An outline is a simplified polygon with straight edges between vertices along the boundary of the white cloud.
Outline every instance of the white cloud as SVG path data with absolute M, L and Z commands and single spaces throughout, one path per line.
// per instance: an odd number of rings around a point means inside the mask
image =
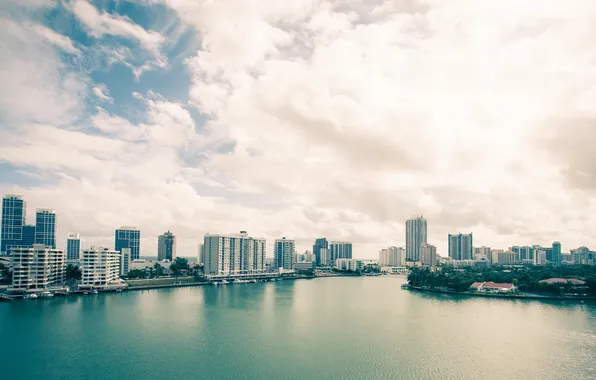
M 154 56 L 154 60 L 140 68 L 135 68 L 137 77 L 143 72 L 154 65 L 161 67 L 167 66 L 167 58 L 162 54 L 160 50 L 165 41 L 164 37 L 160 33 L 153 31 L 148 31 L 125 16 L 115 14 L 115 15 L 99 10 L 85 0 L 76 0 L 71 7 L 74 14 L 83 24 L 86 28 L 89 34 L 95 37 L 101 37 L 105 35 L 117 36 L 127 38 L 136 41 L 146 50 Z
M 85 219 L 82 232 L 109 246 L 113 229 L 121 224 L 136 224 L 143 230 L 145 255 L 155 249 L 155 235 L 169 228 L 179 235 L 182 254 L 195 254 L 194 246 L 205 232 L 231 232 L 243 229 L 271 239 L 282 235 L 297 238 L 299 250 L 308 248 L 315 236 L 353 240 L 357 256 L 374 257 L 378 249 L 389 244 L 404 245 L 404 220 L 422 212 L 429 220 L 431 242 L 445 255 L 447 232 L 474 232 L 475 244 L 504 248 L 517 244 L 546 244 L 560 239 L 566 249 L 581 245 L 596 246 L 589 227 L 596 222 L 596 188 L 592 128 L 596 115 L 596 48 L 594 44 L 596 6 L 593 2 L 527 1 L 323 1 L 309 0 L 276 2 L 163 0 L 184 22 L 200 31 L 201 50 L 186 62 L 190 78 L 189 101 L 207 120 L 196 126 L 188 106 L 154 93 L 130 92 L 146 110 L 142 123 L 122 117 L 137 108 L 116 115 L 97 107 L 89 117 L 89 126 L 74 123 L 81 118 L 81 103 L 67 90 L 87 88 L 79 76 L 63 72 L 56 52 L 88 51 L 50 33 L 38 33 L 8 22 L 3 41 L 9 41 L 9 62 L 0 63 L 0 77 L 16 97 L 0 96 L 0 106 L 22 122 L 18 131 L 2 131 L 0 161 L 55 174 L 57 183 L 20 191 L 35 205 L 51 205 L 62 212 L 65 228 L 72 229 Z M 160 61 L 165 38 L 159 33 L 144 29 L 127 18 L 99 10 L 79 0 L 71 8 L 92 36 L 112 35 L 136 41 L 153 55 L 134 70 Z M 112 62 L 129 61 L 135 51 L 103 46 Z M 109 94 L 99 86 L 94 94 L 105 101 Z M 38 73 L 31 69 L 34 63 L 44 68 Z M 51 60 L 37 59 L 39 51 Z
M 109 103 L 113 103 L 113 98 L 109 96 L 109 91 L 107 87 L 105 84 L 101 84 L 93 87 L 92 90 L 95 96 L 97 96 L 100 100 L 105 101 Z

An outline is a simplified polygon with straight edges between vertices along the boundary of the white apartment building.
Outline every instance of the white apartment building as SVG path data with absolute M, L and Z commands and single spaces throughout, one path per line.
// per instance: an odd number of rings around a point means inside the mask
M 327 248 L 321 248 L 319 249 L 320 261 L 320 265 L 330 265 L 331 263 L 331 251 Z
M 10 251 L 11 264 L 13 271 L 12 283 L 9 288 L 12 291 L 28 291 L 33 292 L 38 291 L 42 291 L 51 285 L 62 284 L 65 280 L 65 254 L 63 250 L 54 249 L 40 244 L 35 244 L 32 248 L 22 247 L 12 247 Z
M 335 260 L 335 265 L 336 269 L 341 270 L 349 270 L 354 271 L 361 270 L 364 266 L 364 264 L 362 260 L 340 258 Z
M 275 240 L 274 252 L 275 268 L 282 268 L 286 270 L 293 269 L 295 248 L 295 242 L 296 241 L 284 238 Z
M 265 272 L 265 264 L 266 242 L 265 238 L 257 238 L 249 237 L 246 231 L 242 231 L 238 234 L 231 234 L 227 235 L 215 234 L 206 234 L 204 238 L 203 251 L 204 249 L 204 271 L 205 275 L 224 275 L 248 273 Z
M 101 289 L 111 285 L 119 284 L 120 262 L 120 252 L 97 246 L 93 246 L 82 251 L 82 279 L 79 285 L 79 289 Z
M 379 255 L 379 265 L 382 266 L 395 267 L 399 267 L 404 266 L 405 260 L 405 252 L 404 248 L 400 247 L 395 247 L 393 246 L 388 248 L 380 250 Z
M 128 274 L 132 269 L 131 253 L 131 249 L 129 248 L 122 248 L 120 256 L 119 271 L 120 276 L 124 276 Z
M 421 247 L 420 252 L 420 260 L 423 265 L 429 266 L 433 267 L 433 268 L 437 266 L 437 257 L 436 248 L 434 245 L 426 244 Z

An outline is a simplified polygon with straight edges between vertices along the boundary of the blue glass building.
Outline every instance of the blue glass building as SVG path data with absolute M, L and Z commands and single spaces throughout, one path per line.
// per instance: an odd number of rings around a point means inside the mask
M 561 247 L 561 243 L 559 242 L 554 242 L 552 245 L 552 264 L 555 266 L 560 266 L 561 264 L 562 258 Z
M 321 249 L 327 249 L 329 248 L 327 239 L 325 238 L 317 238 L 313 246 L 313 253 L 315 257 L 315 260 L 317 265 L 321 265 Z
M 67 240 L 67 244 L 66 257 L 67 261 L 76 261 L 80 260 L 80 254 L 82 246 L 81 241 L 79 234 L 69 234 Z
M 24 225 L 23 228 L 23 236 L 21 246 L 24 247 L 32 247 L 35 242 L 35 231 L 36 229 L 34 225 Z
M 0 231 L 0 254 L 8 254 L 8 249 L 12 246 L 19 246 L 22 244 L 23 234 L 23 226 L 25 225 L 26 213 L 26 203 L 21 196 L 15 195 L 5 195 L 2 200 L 2 215 Z
M 56 249 L 56 217 L 55 210 L 51 209 L 37 209 L 36 215 L 35 238 L 35 244 L 39 244 Z
M 130 248 L 131 252 L 131 260 L 140 259 L 140 230 L 135 227 L 121 227 L 115 231 L 115 250 L 122 254 L 122 248 Z

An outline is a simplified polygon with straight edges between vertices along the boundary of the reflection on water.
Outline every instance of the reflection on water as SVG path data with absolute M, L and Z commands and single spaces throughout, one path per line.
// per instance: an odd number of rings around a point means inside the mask
M 0 303 L 0 335 L 12 344 L 0 346 L 0 355 L 8 365 L 3 370 L 8 379 L 68 379 L 127 378 L 152 379 L 320 379 L 329 380 L 360 379 L 449 380 L 470 379 L 497 380 L 508 378 L 561 380 L 596 378 L 596 305 L 551 301 L 499 300 L 406 291 L 399 289 L 405 278 L 387 276 L 370 278 L 335 278 L 158 290 L 8 303 Z

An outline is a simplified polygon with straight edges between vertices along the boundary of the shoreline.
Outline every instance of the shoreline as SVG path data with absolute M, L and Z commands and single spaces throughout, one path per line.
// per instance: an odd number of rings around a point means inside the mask
M 465 296 L 471 297 L 507 299 L 521 300 L 541 300 L 550 301 L 554 300 L 563 301 L 596 301 L 596 297 L 586 296 L 571 297 L 561 296 L 543 296 L 531 294 L 516 294 L 512 295 L 504 294 L 490 294 L 482 293 L 460 292 L 448 290 L 444 290 L 410 285 L 408 284 L 406 289 L 422 292 L 436 293 L 445 294 Z

